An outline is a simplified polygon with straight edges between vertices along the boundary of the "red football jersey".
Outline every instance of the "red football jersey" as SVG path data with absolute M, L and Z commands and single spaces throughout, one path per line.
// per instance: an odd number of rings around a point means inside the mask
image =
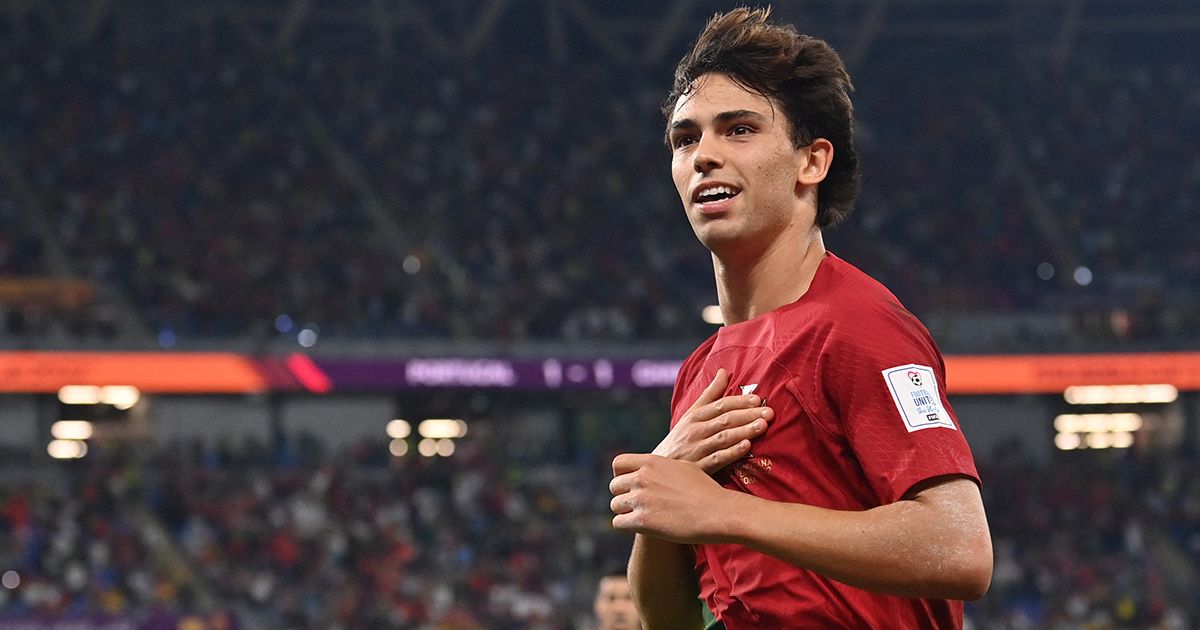
M 807 504 L 837 510 L 864 510 L 897 501 L 916 483 L 939 475 L 962 474 L 978 480 L 972 456 L 946 398 L 943 360 L 927 330 L 886 288 L 848 263 L 829 253 L 820 265 L 808 291 L 799 300 L 751 320 L 724 327 L 706 341 L 682 364 L 672 400 L 672 427 L 723 367 L 731 373 L 730 393 L 756 393 L 777 413 L 766 432 L 753 442 L 751 454 L 714 475 L 723 486 L 771 500 Z M 957 628 L 962 626 L 963 605 L 960 601 L 910 599 L 873 593 L 852 587 L 737 544 L 695 545 L 702 597 L 728 629 L 855 627 Z

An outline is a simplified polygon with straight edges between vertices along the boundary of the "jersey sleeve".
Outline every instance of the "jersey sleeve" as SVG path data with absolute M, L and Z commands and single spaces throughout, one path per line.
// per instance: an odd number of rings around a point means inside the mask
M 926 328 L 897 302 L 876 303 L 834 323 L 818 360 L 817 394 L 834 425 L 834 430 L 843 436 L 882 503 L 896 502 L 917 483 L 937 476 L 960 474 L 979 481 L 973 458 L 946 395 L 944 362 Z

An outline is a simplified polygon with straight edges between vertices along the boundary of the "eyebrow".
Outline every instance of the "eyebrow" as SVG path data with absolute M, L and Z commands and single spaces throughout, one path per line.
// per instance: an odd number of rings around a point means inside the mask
M 742 109 L 721 112 L 715 115 L 712 120 L 716 123 L 727 123 L 735 120 L 750 119 L 760 123 L 765 123 L 768 119 L 757 111 Z M 666 139 L 669 145 L 671 133 L 678 130 L 689 130 L 699 128 L 699 124 L 695 119 L 689 118 L 671 121 L 667 132 Z

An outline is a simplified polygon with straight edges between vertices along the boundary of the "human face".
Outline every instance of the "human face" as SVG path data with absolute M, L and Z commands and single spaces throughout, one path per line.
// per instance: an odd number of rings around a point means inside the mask
M 599 630 L 639 630 L 641 626 L 637 615 L 630 588 L 627 579 L 619 576 L 608 576 L 600 580 L 598 592 L 594 604 L 594 611 L 599 624 Z
M 815 218 L 815 205 L 802 203 L 801 173 L 808 149 L 793 147 L 790 125 L 781 109 L 770 99 L 747 90 L 723 74 L 709 74 L 698 78 L 691 93 L 678 100 L 670 120 L 668 136 L 672 151 L 672 176 L 686 213 L 699 240 L 717 256 L 760 253 L 776 239 L 790 231 L 811 231 Z

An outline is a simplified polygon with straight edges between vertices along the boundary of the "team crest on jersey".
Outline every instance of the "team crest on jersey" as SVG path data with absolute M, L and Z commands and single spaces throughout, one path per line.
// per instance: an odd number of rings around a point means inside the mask
M 954 424 L 941 401 L 934 372 L 930 367 L 912 364 L 885 369 L 882 373 L 884 380 L 908 432 L 937 427 L 956 429 Z

